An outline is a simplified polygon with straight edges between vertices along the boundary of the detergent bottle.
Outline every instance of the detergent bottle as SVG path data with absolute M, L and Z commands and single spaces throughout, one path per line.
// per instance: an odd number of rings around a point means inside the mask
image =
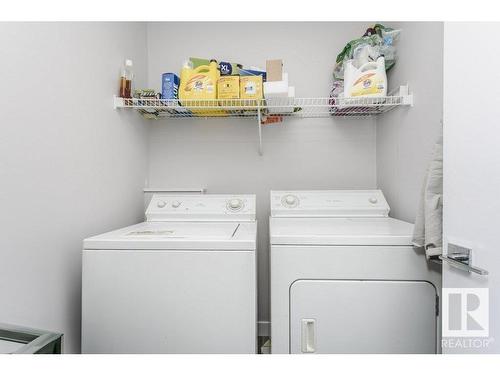
M 352 60 L 346 61 L 344 68 L 344 97 L 382 97 L 387 95 L 387 77 L 385 67 L 385 61 L 383 56 L 380 56 L 377 60 L 363 64 L 361 67 L 357 68 L 353 65 Z
M 181 71 L 179 94 L 179 98 L 182 105 L 190 109 L 191 113 L 197 116 L 203 117 L 210 116 L 227 116 L 227 112 L 218 108 L 218 103 L 209 101 L 212 99 L 217 99 L 217 83 L 220 76 L 219 66 L 216 60 L 211 60 L 209 65 L 202 65 L 193 69 L 192 61 L 185 63 Z
M 217 82 L 220 75 L 217 62 L 213 60 L 207 65 L 202 65 L 194 69 L 192 67 L 192 63 L 188 62 L 184 64 L 181 73 L 180 82 L 179 97 L 181 101 L 187 99 L 195 99 L 199 100 L 210 99 L 217 99 Z

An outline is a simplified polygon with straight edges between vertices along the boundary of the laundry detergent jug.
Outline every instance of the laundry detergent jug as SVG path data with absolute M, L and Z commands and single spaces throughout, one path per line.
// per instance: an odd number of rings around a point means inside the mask
M 344 68 L 344 98 L 355 97 L 382 97 L 387 95 L 387 77 L 385 67 L 385 61 L 383 55 L 375 61 L 366 63 L 357 69 L 353 64 L 351 60 L 346 62 Z
M 210 99 L 217 99 L 217 92 L 216 87 L 218 79 L 220 75 L 217 62 L 212 60 L 209 65 L 201 65 L 194 70 L 190 64 L 185 64 L 181 71 L 179 95 L 180 101 L 187 99 L 195 99 L 199 100 Z
M 224 111 L 219 109 L 217 102 L 211 102 L 212 99 L 217 99 L 217 84 L 220 74 L 217 61 L 213 60 L 207 65 L 201 65 L 194 69 L 188 61 L 182 69 L 181 73 L 179 93 L 179 98 L 182 105 L 190 109 L 192 113 L 198 116 L 225 116 L 228 114 Z

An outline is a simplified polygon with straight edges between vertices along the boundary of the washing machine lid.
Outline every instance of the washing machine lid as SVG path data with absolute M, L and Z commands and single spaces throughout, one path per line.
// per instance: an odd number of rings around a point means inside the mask
M 381 190 L 315 190 L 311 191 L 271 191 L 271 216 L 276 217 L 387 217 L 390 209 L 388 204 Z
M 256 222 L 180 222 L 170 222 L 144 222 L 89 238 L 84 240 L 84 249 L 105 250 L 208 250 L 256 250 Z
M 375 246 L 379 245 L 396 246 L 400 245 L 405 246 L 411 245 L 413 229 L 413 224 L 387 217 L 372 218 L 352 217 L 350 218 L 270 218 L 270 237 L 271 245 L 318 245 Z

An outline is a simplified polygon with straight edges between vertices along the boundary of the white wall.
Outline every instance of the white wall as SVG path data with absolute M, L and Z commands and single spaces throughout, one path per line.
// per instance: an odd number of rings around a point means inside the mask
M 150 136 L 150 157 L 149 186 L 154 187 L 206 187 L 209 193 L 256 193 L 259 225 L 259 320 L 269 320 L 269 294 L 268 237 L 269 191 L 273 189 L 375 188 L 376 184 L 375 124 L 373 120 L 338 120 L 328 118 L 322 119 L 285 120 L 283 124 L 264 128 L 264 156 L 257 154 L 257 125 L 255 120 L 229 120 L 225 119 L 199 120 L 159 121 L 152 125 Z M 291 84 L 296 86 L 296 97 L 327 97 L 330 91 L 335 58 L 347 41 L 361 35 L 368 23 L 148 23 L 148 61 L 149 87 L 160 89 L 162 72 L 179 72 L 184 60 L 191 56 L 213 58 L 264 67 L 266 59 L 283 58 Z
M 485 35 L 495 35 L 500 23 L 445 23 L 444 29 L 444 204 L 443 233 L 446 247 L 447 242 L 471 248 L 473 265 L 490 271 L 487 277 L 461 271 L 447 265 L 443 266 L 443 286 L 447 288 L 489 288 L 489 346 L 472 348 L 468 347 L 443 348 L 443 353 L 500 353 L 500 254 L 498 243 L 498 234 L 500 219 L 500 203 L 497 198 L 500 187 L 500 151 L 499 147 L 500 133 L 499 123 L 500 113 L 500 89 L 497 84 L 500 79 L 500 71 L 493 69 L 477 69 L 477 59 L 469 58 L 480 53 L 481 61 L 493 62 L 500 60 L 500 50 L 492 47 Z M 470 308 L 471 316 L 479 311 L 474 311 L 478 306 Z M 458 342 L 457 338 L 452 338 L 451 342 Z M 457 311 L 450 310 L 456 317 Z
M 126 57 L 133 59 L 138 77 L 144 85 L 146 74 L 146 31 L 144 23 L 100 23 L 16 24 L 0 23 L 0 42 L 2 57 L 0 61 L 1 102 L 0 123 L 2 134 L 0 138 L 0 279 L 0 322 L 30 326 L 65 333 L 65 352 L 78 352 L 80 345 L 80 299 L 82 238 L 136 222 L 143 216 L 142 190 L 147 169 L 147 126 L 135 113 L 122 113 L 112 110 L 112 95 L 117 91 L 119 67 Z
M 443 93 L 443 22 L 415 22 L 390 24 L 391 27 L 403 29 L 398 44 L 398 61 L 388 75 L 389 85 L 392 89 L 408 82 L 410 90 L 414 95 L 414 107 L 392 111 L 377 118 L 377 185 L 383 190 L 391 209 L 391 216 L 414 223 L 421 188 L 427 166 L 432 154 L 432 148 L 442 130 L 441 121 L 442 117 Z

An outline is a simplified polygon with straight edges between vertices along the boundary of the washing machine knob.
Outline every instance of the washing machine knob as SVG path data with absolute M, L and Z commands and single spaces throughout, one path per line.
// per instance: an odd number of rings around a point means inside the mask
M 166 202 L 162 200 L 161 200 L 157 202 L 157 207 L 160 208 L 164 208 L 166 206 Z
M 172 203 L 172 207 L 174 208 L 178 208 L 181 204 L 181 202 L 177 201 L 173 201 Z
M 233 211 L 241 209 L 243 205 L 243 203 L 241 199 L 231 199 L 228 203 L 228 205 L 229 209 L 233 210 Z
M 298 202 L 298 198 L 296 196 L 289 194 L 290 195 L 286 195 L 284 201 L 286 205 L 291 206 L 295 206 Z
M 369 202 L 373 204 L 376 204 L 378 201 L 376 197 L 371 197 L 370 199 L 369 197 Z

